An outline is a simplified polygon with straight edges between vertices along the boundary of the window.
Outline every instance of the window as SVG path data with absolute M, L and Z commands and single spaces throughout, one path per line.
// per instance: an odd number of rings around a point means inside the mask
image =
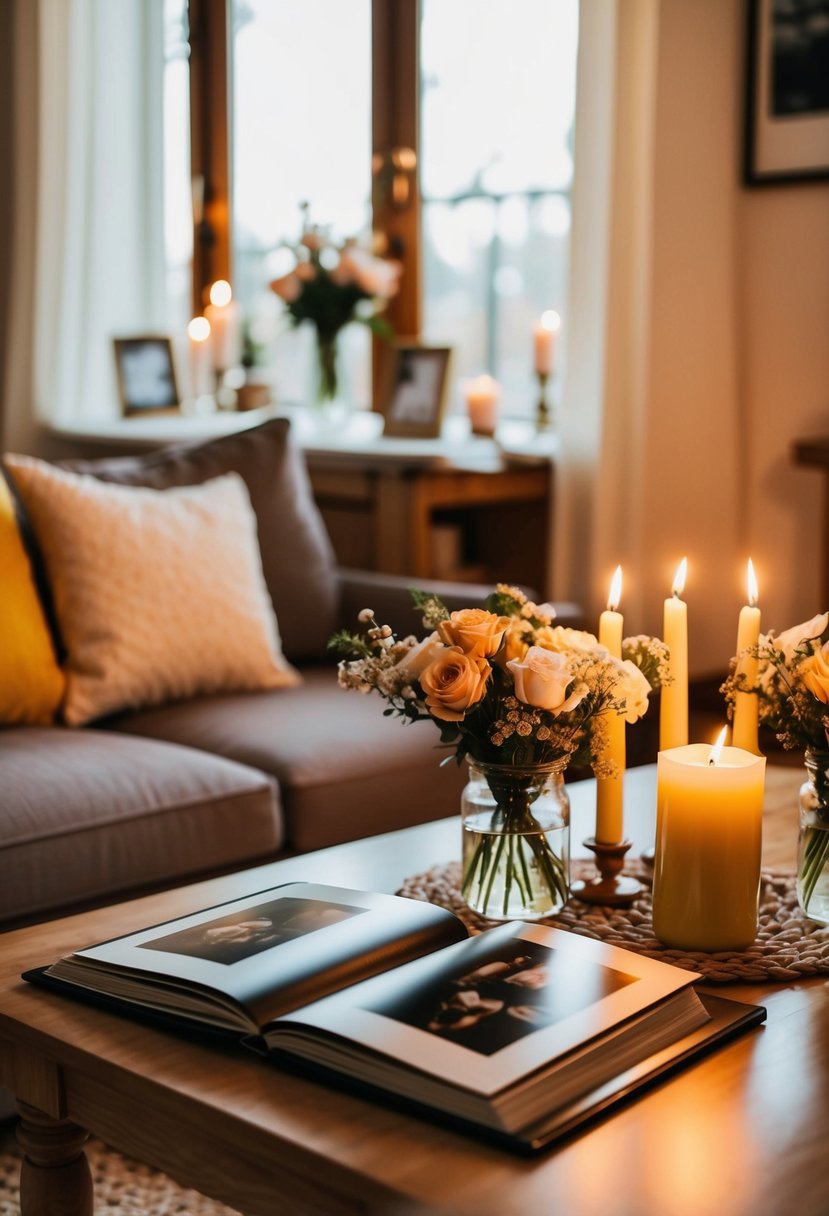
M 565 316 L 578 12 L 576 0 L 397 0 L 190 0 L 195 182 L 203 182 L 203 239 L 194 246 L 194 304 L 212 279 L 230 276 L 252 335 L 274 362 L 279 399 L 287 403 L 303 399 L 306 334 L 280 332 L 278 304 L 266 284 L 280 272 L 280 244 L 297 238 L 300 226 L 299 202 L 307 201 L 314 221 L 330 226 L 335 238 L 366 233 L 372 221 L 405 264 L 402 289 L 389 314 L 398 334 L 454 347 L 454 379 L 487 370 L 503 383 L 505 412 L 530 414 L 534 408 L 532 329 L 542 311 L 553 307 Z M 348 394 L 354 404 L 370 404 L 369 342 L 361 327 L 351 327 L 346 355 Z

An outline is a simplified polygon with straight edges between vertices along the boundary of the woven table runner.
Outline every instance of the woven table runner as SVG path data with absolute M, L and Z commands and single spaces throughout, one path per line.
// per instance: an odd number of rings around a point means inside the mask
M 829 929 L 804 918 L 798 907 L 794 874 L 764 872 L 762 876 L 758 935 L 753 945 L 744 951 L 714 953 L 685 951 L 665 946 L 654 937 L 651 912 L 651 869 L 639 861 L 630 861 L 624 870 L 647 885 L 644 893 L 626 908 L 612 908 L 587 904 L 573 896 L 560 912 L 539 922 L 588 936 L 701 974 L 707 983 L 786 981 L 829 973 Z M 437 904 L 454 912 L 473 934 L 497 924 L 468 909 L 460 893 L 460 862 L 437 865 L 425 873 L 407 879 L 397 894 Z M 592 861 L 575 861 L 572 866 L 574 879 L 595 875 Z

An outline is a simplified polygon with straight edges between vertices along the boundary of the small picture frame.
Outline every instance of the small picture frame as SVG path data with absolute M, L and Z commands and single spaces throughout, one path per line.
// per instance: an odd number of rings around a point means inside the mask
M 180 402 L 171 342 L 167 335 L 147 335 L 113 339 L 120 402 L 124 415 L 149 414 L 168 412 L 178 409 Z
M 771 0 L 747 0 L 745 126 L 743 160 L 743 181 L 748 187 L 829 180 L 829 39 L 824 28 L 829 16 L 829 5 L 814 4 L 811 0 L 788 0 L 784 5 Z
M 418 344 L 397 343 L 394 348 L 386 390 L 382 402 L 382 410 L 385 420 L 383 433 L 387 436 L 417 438 L 433 438 L 439 436 L 445 411 L 451 348 L 422 346 Z

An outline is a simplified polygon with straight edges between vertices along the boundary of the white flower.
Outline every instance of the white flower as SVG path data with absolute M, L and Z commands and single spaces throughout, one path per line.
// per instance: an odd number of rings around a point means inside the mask
M 784 654 L 787 665 L 791 665 L 797 656 L 796 652 L 802 643 L 808 640 L 817 639 L 823 634 L 829 622 L 829 611 L 816 616 L 804 623 L 790 628 L 772 639 L 764 639 Z
M 616 670 L 616 682 L 613 693 L 619 700 L 624 702 L 624 717 L 627 722 L 634 723 L 644 716 L 648 708 L 648 698 L 651 687 L 641 670 L 630 660 L 621 661 L 613 659 L 613 665 Z

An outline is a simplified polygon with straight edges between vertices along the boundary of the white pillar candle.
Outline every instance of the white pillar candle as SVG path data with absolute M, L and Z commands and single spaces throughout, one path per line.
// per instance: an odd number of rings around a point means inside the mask
M 547 310 L 542 315 L 538 323 L 534 328 L 534 342 L 535 370 L 537 374 L 548 376 L 553 373 L 555 348 L 561 324 L 561 319 L 558 313 L 553 310 Z
M 695 744 L 659 752 L 657 771 L 657 818 L 653 897 L 653 922 L 655 935 L 667 945 L 686 950 L 718 951 L 743 949 L 753 942 L 757 933 L 765 759 L 733 747 L 722 748 L 718 760 L 715 753 L 726 735 L 723 731 L 717 745 Z
M 743 676 L 748 683 L 754 684 L 757 678 L 758 660 L 756 656 L 744 653 L 748 648 L 755 647 L 759 640 L 761 613 L 757 605 L 758 591 L 752 562 L 750 557 L 747 564 L 747 584 L 748 604 L 742 607 L 739 617 L 736 653 L 737 657 L 736 673 Z M 759 705 L 756 693 L 737 693 L 735 697 L 732 740 L 733 746 L 759 755 L 758 728 Z
M 196 317 L 191 320 L 188 326 L 188 353 L 190 397 L 195 398 L 209 394 L 212 387 L 212 371 L 210 345 L 211 326 L 205 317 Z
M 492 436 L 496 431 L 498 410 L 501 388 L 497 381 L 488 375 L 484 374 L 466 382 L 463 389 L 472 433 Z
M 664 601 L 663 624 L 663 639 L 669 650 L 669 669 L 672 682 L 662 685 L 660 708 L 660 746 L 662 750 L 683 746 L 688 743 L 688 644 L 687 605 L 680 597 L 683 591 L 687 569 L 687 559 L 683 559 L 677 571 L 672 588 L 672 596 Z
M 623 839 L 624 806 L 623 801 L 623 783 L 626 758 L 625 717 L 611 711 L 605 715 L 606 737 L 603 758 L 614 762 L 618 771 L 616 776 L 597 779 L 597 810 L 595 834 L 597 840 L 604 843 L 616 843 Z M 600 616 L 598 640 L 614 658 L 622 659 L 623 617 L 617 609 L 621 597 L 622 569 L 618 566 L 614 574 L 609 593 L 607 608 Z
M 211 327 L 211 353 L 214 370 L 225 371 L 238 366 L 241 356 L 241 318 L 238 303 L 232 299 L 232 290 L 227 280 L 218 280 L 210 287 L 210 303 L 206 306 L 204 314 Z

